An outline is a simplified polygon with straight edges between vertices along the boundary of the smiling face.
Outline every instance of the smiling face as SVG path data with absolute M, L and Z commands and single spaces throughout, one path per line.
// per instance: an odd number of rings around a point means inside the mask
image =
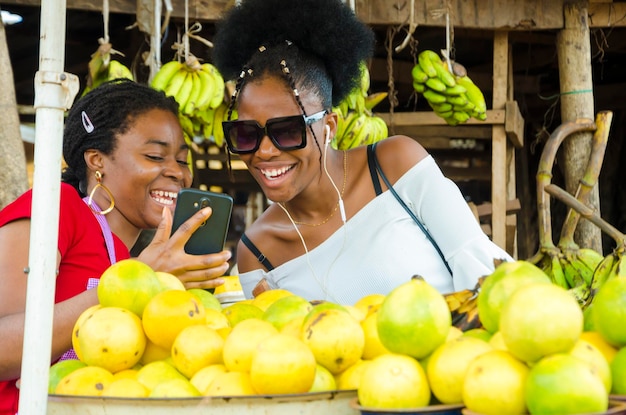
M 192 180 L 191 172 L 187 163 L 188 149 L 177 117 L 169 111 L 158 109 L 153 109 L 139 115 L 130 121 L 131 127 L 125 132 L 117 136 L 115 150 L 108 156 L 98 152 L 94 153 L 101 161 L 102 182 L 111 192 L 115 199 L 115 209 L 107 217 L 112 228 L 129 225 L 138 229 L 151 229 L 157 227 L 161 219 L 163 207 L 174 208 L 177 194 L 182 187 L 190 187 Z M 103 210 L 109 205 L 109 200 L 95 199 Z M 96 197 L 106 197 L 106 192 L 96 192 Z
M 311 130 L 307 127 L 307 144 L 303 149 L 287 151 L 278 150 L 268 137 L 264 136 L 257 151 L 250 154 L 243 154 L 239 157 L 246 163 L 250 171 L 262 188 L 267 197 L 271 200 L 278 202 L 288 201 L 298 194 L 312 182 L 318 182 L 322 171 L 320 164 L 325 134 L 324 128 L 328 115 L 321 120 L 312 124 L 315 137 L 311 134 Z M 269 119 L 302 114 L 302 110 L 284 80 L 272 76 L 247 82 L 239 95 L 237 111 L 239 120 L 253 120 L 264 126 Z M 308 116 L 320 111 L 324 108 L 316 95 L 300 89 L 300 98 Z

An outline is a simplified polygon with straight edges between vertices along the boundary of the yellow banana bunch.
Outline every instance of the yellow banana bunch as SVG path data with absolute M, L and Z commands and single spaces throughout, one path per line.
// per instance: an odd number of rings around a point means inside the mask
M 417 92 L 422 94 L 435 113 L 442 118 L 450 125 L 456 125 L 467 122 L 471 117 L 482 121 L 486 120 L 486 102 L 482 92 L 467 75 L 465 69 L 459 63 L 453 63 L 453 68 L 451 72 L 447 62 L 443 61 L 438 54 L 430 50 L 424 50 L 418 56 L 418 62 L 412 69 L 413 88 Z
M 181 123 L 186 134 L 192 139 L 201 141 L 214 137 L 214 120 L 217 109 L 223 106 L 225 82 L 218 70 L 211 63 L 201 63 L 192 54 L 183 62 L 173 60 L 165 63 L 155 75 L 150 84 L 152 88 L 164 91 L 165 95 L 172 96 L 178 103 Z M 223 145 L 223 133 L 219 139 Z M 221 119 L 219 125 L 221 131 Z
M 388 128 L 384 120 L 373 113 L 372 109 L 386 98 L 388 94 L 387 92 L 368 93 L 370 85 L 370 75 L 366 64 L 362 61 L 361 66 L 361 78 L 358 86 L 350 92 L 351 93 L 332 110 L 338 114 L 338 128 L 333 141 L 333 146 L 338 149 L 344 150 L 373 143 L 382 140 L 388 136 Z
M 464 331 L 481 327 L 482 325 L 479 318 L 478 309 L 478 294 L 484 278 L 481 278 L 474 289 L 467 289 L 446 294 L 444 296 L 451 313 L 452 325 Z
M 123 78 L 134 80 L 134 77 L 130 69 L 120 62 L 112 58 L 112 54 L 121 54 L 115 51 L 110 43 L 101 43 L 98 49 L 91 56 L 88 66 L 88 72 L 86 86 L 82 95 L 83 95 L 103 83 L 114 79 Z

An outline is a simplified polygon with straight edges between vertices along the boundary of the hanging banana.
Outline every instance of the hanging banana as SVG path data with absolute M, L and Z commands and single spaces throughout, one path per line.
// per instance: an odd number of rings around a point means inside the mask
M 448 124 L 453 126 L 467 122 L 471 117 L 482 121 L 486 120 L 486 102 L 482 92 L 467 75 L 467 71 L 459 63 L 442 60 L 437 53 L 430 50 L 424 50 L 418 54 L 418 61 L 411 70 L 414 91 L 423 95 L 429 105 L 437 115 L 445 120 Z
M 113 49 L 110 43 L 101 41 L 97 50 L 92 54 L 88 64 L 88 70 L 86 86 L 82 94 L 83 95 L 105 82 L 120 78 L 124 78 L 134 80 L 134 77 L 130 69 L 120 62 L 112 58 L 112 55 L 117 54 L 122 55 L 121 53 Z

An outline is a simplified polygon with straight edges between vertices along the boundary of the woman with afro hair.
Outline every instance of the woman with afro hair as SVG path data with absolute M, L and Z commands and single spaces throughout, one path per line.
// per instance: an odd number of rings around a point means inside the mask
M 395 136 L 384 139 L 376 147 L 364 146 L 344 151 L 335 150 L 330 144 L 337 129 L 337 115 L 331 111 L 359 82 L 360 64 L 371 57 L 375 40 L 373 32 L 357 18 L 352 10 L 340 0 L 244 0 L 219 20 L 214 40 L 213 61 L 224 77 L 236 82 L 230 103 L 229 118 L 223 125 L 229 151 L 239 155 L 272 203 L 246 231 L 237 247 L 237 264 L 245 295 L 250 298 L 266 289 L 281 288 L 311 300 L 324 300 L 351 305 L 367 294 L 387 292 L 418 274 L 442 293 L 474 287 L 480 277 L 494 271 L 494 259 L 512 260 L 510 256 L 484 234 L 456 185 L 444 176 L 433 159 L 418 142 L 408 136 Z M 425 228 L 421 228 L 392 194 L 375 167 L 375 158 L 389 183 Z

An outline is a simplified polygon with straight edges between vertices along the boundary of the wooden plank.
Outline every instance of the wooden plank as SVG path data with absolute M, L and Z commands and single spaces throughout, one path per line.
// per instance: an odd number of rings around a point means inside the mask
M 509 138 L 514 146 L 520 148 L 524 146 L 524 120 L 519 109 L 519 107 L 516 101 L 507 101 L 505 104 L 506 117 L 505 115 L 505 130 L 507 133 Z
M 626 3 L 590 3 L 588 7 L 589 25 L 590 28 L 614 27 L 626 27 Z
M 449 125 L 443 119 L 431 111 L 421 111 L 417 112 L 394 112 L 392 116 L 388 113 L 375 113 L 380 117 L 389 125 L 401 126 L 416 125 Z M 463 125 L 502 125 L 504 129 L 505 115 L 504 103 L 501 109 L 487 110 L 487 119 L 483 121 L 471 119 Z
M 492 241 L 506 250 L 506 226 L 505 222 L 507 197 L 506 190 L 507 185 L 506 156 L 507 140 L 504 125 L 494 125 L 492 132 L 492 192 L 491 196 L 493 208 L 492 217 Z M 508 70 L 509 66 L 508 61 L 509 56 L 508 49 L 508 32 L 502 31 L 495 31 L 494 36 L 493 63 L 493 109 L 504 109 L 507 97 Z
M 394 128 L 395 134 L 402 135 L 406 135 L 415 138 L 437 138 L 444 137 L 449 139 L 454 138 L 470 139 L 487 140 L 491 140 L 491 126 L 463 126 L 459 125 L 454 127 L 450 126 L 442 126 L 416 125 L 412 124 L 410 125 L 395 125 Z
M 455 27 L 473 28 L 488 30 L 494 29 L 527 30 L 554 29 L 563 27 L 563 0 L 512 0 L 450 0 L 451 21 Z M 356 0 L 356 12 L 361 19 L 370 24 L 383 25 L 409 25 L 410 9 L 412 3 L 414 7 L 414 22 L 422 26 L 430 26 L 445 27 L 446 21 L 444 12 L 446 3 L 439 0 L 402 1 L 388 0 Z

